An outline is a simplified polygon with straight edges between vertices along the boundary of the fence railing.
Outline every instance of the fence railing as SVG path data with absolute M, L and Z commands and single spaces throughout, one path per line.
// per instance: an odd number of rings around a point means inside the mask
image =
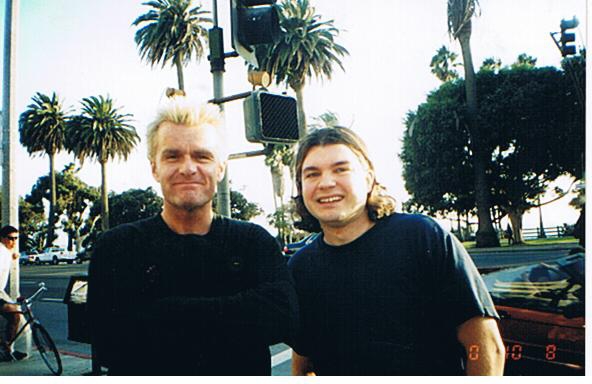
M 558 238 L 566 236 L 566 228 L 561 226 L 554 227 L 544 227 L 541 233 L 541 228 L 537 227 L 538 228 L 526 228 L 522 229 L 522 236 L 524 240 L 529 240 L 541 238 Z

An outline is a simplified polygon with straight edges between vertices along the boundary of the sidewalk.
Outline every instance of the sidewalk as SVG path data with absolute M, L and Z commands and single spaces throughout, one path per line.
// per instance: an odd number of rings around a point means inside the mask
M 24 360 L 12 362 L 0 362 L 0 376 L 51 376 L 52 374 L 37 351 L 32 351 L 32 356 Z M 63 367 L 63 376 L 74 376 L 89 375 L 91 372 L 91 360 L 86 356 L 81 355 L 65 354 L 60 354 Z

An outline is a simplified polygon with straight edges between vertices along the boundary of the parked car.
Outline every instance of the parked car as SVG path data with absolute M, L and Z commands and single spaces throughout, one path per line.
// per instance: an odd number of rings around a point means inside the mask
M 20 252 L 19 257 L 19 263 L 22 265 L 27 265 L 32 264 L 32 261 L 30 260 L 34 260 L 34 256 L 37 254 L 33 252 L 26 252 L 22 251 L 24 252 Z
M 292 243 L 285 245 L 282 251 L 283 251 L 284 256 L 289 256 L 293 254 L 300 249 L 309 244 L 313 242 L 319 234 L 320 233 L 313 233 L 309 235 L 308 235 L 300 241 Z
M 82 250 L 76 253 L 76 262 L 80 264 L 81 263 L 90 259 L 92 255 L 92 249 L 82 249 Z
M 541 262 L 518 267 L 503 269 L 483 275 L 486 284 L 501 317 L 500 327 L 506 350 L 506 375 L 585 375 L 584 352 L 585 339 L 584 264 L 584 253 L 578 253 L 547 262 Z
M 31 263 L 40 264 L 46 263 L 57 264 L 60 262 L 66 262 L 70 264 L 74 263 L 75 261 L 78 262 L 76 253 L 68 251 L 63 248 L 59 247 L 48 247 L 50 248 L 45 248 L 42 252 L 29 259 Z

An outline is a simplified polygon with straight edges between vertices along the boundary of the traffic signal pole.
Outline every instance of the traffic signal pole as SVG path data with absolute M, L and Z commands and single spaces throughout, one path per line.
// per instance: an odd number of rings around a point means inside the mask
M 2 125 L 2 226 L 11 225 L 19 229 L 18 214 L 18 197 L 16 192 L 15 171 L 15 157 L 17 141 L 17 121 L 15 113 L 16 51 L 18 12 L 20 4 L 19 0 L 7 0 L 5 11 L 4 52 Z M 10 276 L 10 295 L 14 299 L 20 295 L 19 266 L 18 259 L 12 261 Z M 18 252 L 18 241 L 15 248 Z
M 214 99 L 222 99 L 224 94 L 223 87 L 224 63 L 223 35 L 218 20 L 218 7 L 217 0 L 213 0 L 213 28 L 209 30 L 210 53 L 209 59 L 211 66 L 211 71 L 213 78 L 213 93 Z M 226 217 L 230 217 L 230 198 L 228 174 L 228 162 L 225 169 L 224 178 L 218 183 L 217 192 L 217 205 L 219 214 Z M 224 107 L 222 103 L 218 105 L 224 121 Z

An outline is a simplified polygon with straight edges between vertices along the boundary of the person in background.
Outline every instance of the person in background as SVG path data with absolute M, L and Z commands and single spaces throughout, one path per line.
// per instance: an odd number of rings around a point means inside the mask
M 26 352 L 12 351 L 12 343 L 15 339 L 20 318 L 18 305 L 11 303 L 10 297 L 5 290 L 7 286 L 9 278 L 12 261 L 18 259 L 18 254 L 16 251 L 16 246 L 18 239 L 18 229 L 10 225 L 6 225 L 0 229 L 0 315 L 6 319 L 6 328 L 2 339 L 0 337 L 0 361 L 5 361 L 20 360 L 27 356 Z
M 460 242 L 432 219 L 423 215 L 395 213 L 395 201 L 377 181 L 374 168 L 364 144 L 354 132 L 346 128 L 337 127 L 314 130 L 300 141 L 296 158 L 297 212 L 301 217 L 300 228 L 321 233 L 312 243 L 295 253 L 289 261 L 289 268 L 295 280 L 300 309 L 300 328 L 293 348 L 292 373 L 296 375 L 314 374 L 331 375 L 502 375 L 504 367 L 505 351 L 498 328 L 498 314 L 477 270 Z

